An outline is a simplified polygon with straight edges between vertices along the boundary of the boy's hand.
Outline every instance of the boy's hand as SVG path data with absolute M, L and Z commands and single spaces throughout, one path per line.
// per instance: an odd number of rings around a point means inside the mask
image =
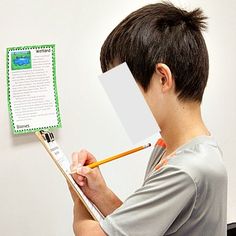
M 97 161 L 96 160 L 95 158 L 92 154 L 85 150 L 81 150 L 80 152 L 76 152 L 72 154 L 72 161 L 71 170 L 72 172 L 76 171 L 76 173 L 72 175 L 74 179 L 86 196 L 95 204 L 96 204 L 96 200 L 101 197 L 101 195 L 105 193 L 108 189 L 105 182 L 103 177 L 98 167 L 97 167 L 93 169 L 85 166 Z

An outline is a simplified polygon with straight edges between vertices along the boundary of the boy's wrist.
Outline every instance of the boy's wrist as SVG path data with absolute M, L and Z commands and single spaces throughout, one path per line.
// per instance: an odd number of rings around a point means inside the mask
M 105 188 L 101 188 L 96 194 L 95 193 L 93 199 L 91 199 L 92 201 L 96 206 L 102 204 L 100 203 L 104 202 L 104 200 L 108 200 L 110 197 L 110 192 L 111 190 L 106 186 L 103 187 Z
M 122 201 L 107 187 L 101 191 L 100 192 L 95 198 L 93 202 L 103 214 L 105 216 L 109 215 L 110 214 L 122 204 Z

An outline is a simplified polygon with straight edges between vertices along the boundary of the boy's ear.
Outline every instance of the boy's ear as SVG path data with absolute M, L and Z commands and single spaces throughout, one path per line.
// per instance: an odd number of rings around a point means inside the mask
M 159 76 L 160 80 L 161 88 L 162 86 L 162 91 L 165 92 L 169 90 L 173 87 L 174 83 L 171 71 L 169 67 L 165 64 L 161 63 L 158 63 L 156 66 L 155 71 Z

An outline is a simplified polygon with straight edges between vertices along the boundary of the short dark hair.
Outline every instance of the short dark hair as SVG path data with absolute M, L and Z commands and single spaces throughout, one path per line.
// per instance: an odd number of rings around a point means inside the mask
M 102 46 L 100 57 L 102 71 L 104 72 L 110 69 L 115 62 L 122 63 L 126 61 L 136 81 L 143 87 L 144 91 L 147 91 L 157 63 L 164 63 L 169 66 L 172 72 L 176 87 L 175 89 L 179 99 L 183 101 L 194 101 L 201 102 L 207 82 L 209 69 L 209 62 L 207 48 L 201 31 L 206 29 L 206 21 L 207 17 L 204 16 L 202 10 L 198 8 L 192 11 L 188 11 L 175 7 L 171 2 L 164 2 L 147 5 L 130 14 L 119 24 L 115 28 L 109 35 Z

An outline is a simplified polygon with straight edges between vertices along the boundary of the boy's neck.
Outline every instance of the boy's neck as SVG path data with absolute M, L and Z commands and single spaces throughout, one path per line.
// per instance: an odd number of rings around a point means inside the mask
M 195 137 L 203 135 L 210 135 L 210 134 L 205 125 L 202 119 L 201 114 L 200 105 L 193 104 L 187 105 L 182 105 L 178 107 L 174 113 L 172 110 L 171 117 L 167 118 L 163 123 L 161 127 L 161 136 L 165 141 L 167 145 L 166 155 L 168 155 L 175 151 L 177 148 L 186 143 Z

